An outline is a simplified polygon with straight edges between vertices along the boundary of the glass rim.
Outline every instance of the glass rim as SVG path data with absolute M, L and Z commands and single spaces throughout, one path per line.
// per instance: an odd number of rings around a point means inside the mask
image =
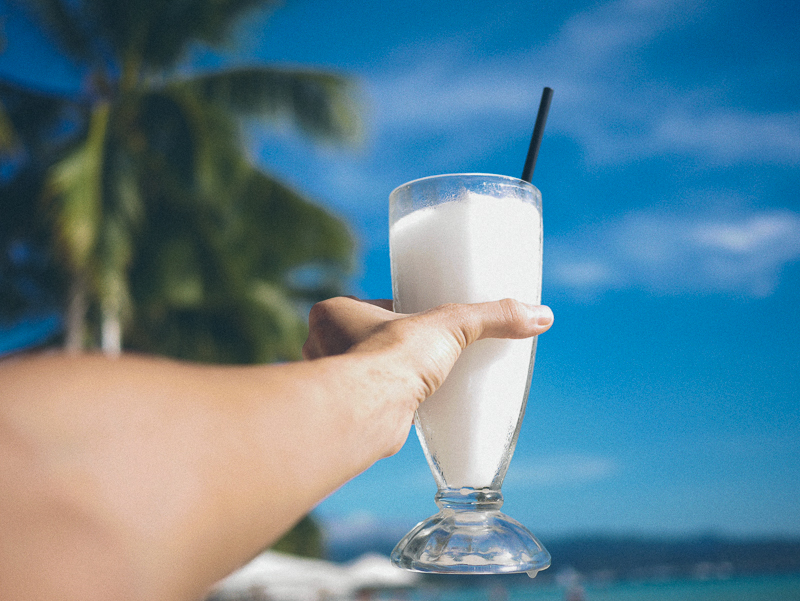
M 518 185 L 525 187 L 529 187 L 541 195 L 541 191 L 531 183 L 516 177 L 506 175 L 475 172 L 468 172 L 464 173 L 450 173 L 427 176 L 408 181 L 394 188 L 390 194 L 391 198 L 398 190 L 420 183 L 426 182 L 430 180 L 442 179 L 474 177 L 490 178 L 501 181 L 506 181 L 511 184 Z

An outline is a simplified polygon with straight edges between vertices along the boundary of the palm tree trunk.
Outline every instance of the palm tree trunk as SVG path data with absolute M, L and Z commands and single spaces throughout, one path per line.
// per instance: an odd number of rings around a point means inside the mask
M 85 342 L 86 318 L 88 308 L 86 279 L 82 274 L 74 277 L 70 285 L 69 298 L 67 311 L 65 343 L 65 348 L 68 352 L 75 353 L 81 352 L 84 348 Z
M 107 309 L 103 311 L 101 327 L 101 347 L 102 351 L 105 355 L 115 357 L 120 355 L 121 351 L 121 338 L 122 330 L 121 325 L 120 312 L 112 309 Z

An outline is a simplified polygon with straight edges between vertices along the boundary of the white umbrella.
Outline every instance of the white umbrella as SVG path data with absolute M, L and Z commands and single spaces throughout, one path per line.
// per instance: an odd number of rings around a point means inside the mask
M 359 591 L 364 589 L 403 588 L 414 586 L 420 575 L 393 567 L 388 558 L 378 555 L 366 555 L 348 564 L 337 564 L 322 560 L 305 558 L 267 551 L 220 582 L 215 588 L 211 597 L 220 601 L 245 597 L 258 598 L 259 594 L 270 601 L 317 601 L 321 599 L 350 599 Z

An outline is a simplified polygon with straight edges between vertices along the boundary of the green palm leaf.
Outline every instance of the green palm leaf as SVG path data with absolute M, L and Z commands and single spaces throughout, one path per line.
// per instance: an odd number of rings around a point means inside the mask
M 110 108 L 107 104 L 101 104 L 93 112 L 87 137 L 84 143 L 77 147 L 54 167 L 46 183 L 45 196 L 49 201 L 57 242 L 65 262 L 70 270 L 77 273 L 86 270 L 100 231 L 103 199 L 103 173 L 104 153 Z
M 140 130 L 146 136 L 149 152 L 157 154 L 168 162 L 175 171 L 175 175 L 191 188 L 192 202 L 229 203 L 243 180 L 252 168 L 243 157 L 239 122 L 228 112 L 199 98 L 184 86 L 168 86 L 167 88 L 149 92 L 142 100 L 141 107 Z
M 202 75 L 171 85 L 188 90 L 192 94 L 224 109 L 245 116 L 254 116 L 288 120 L 296 124 L 302 131 L 324 140 L 333 141 L 357 141 L 361 133 L 361 123 L 355 110 L 353 101 L 354 89 L 351 81 L 332 73 L 303 69 L 283 69 L 250 67 Z
M 199 41 L 213 46 L 225 41 L 233 25 L 240 20 L 245 12 L 256 7 L 264 7 L 273 4 L 271 0 L 85 0 L 81 3 L 85 8 L 85 12 L 95 19 L 99 31 L 118 57 L 130 58 L 134 55 L 146 68 L 157 69 L 172 66 L 180 59 L 190 44 Z
M 353 236 L 346 224 L 321 207 L 310 202 L 294 190 L 261 172 L 252 170 L 237 202 L 241 208 L 241 234 L 236 238 L 242 246 L 238 252 L 247 252 L 242 241 L 251 240 L 249 247 L 262 255 L 262 260 L 253 262 L 259 275 L 274 278 L 277 274 L 286 273 L 302 265 L 311 264 L 323 265 L 346 272 L 352 268 Z

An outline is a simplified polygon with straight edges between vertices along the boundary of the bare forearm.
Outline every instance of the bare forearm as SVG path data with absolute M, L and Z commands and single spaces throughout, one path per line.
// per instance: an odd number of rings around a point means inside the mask
M 49 356 L 0 370 L 4 390 L 0 420 L 9 434 L 4 452 L 15 459 L 30 486 L 14 490 L 50 500 L 50 506 L 31 505 L 25 498 L 5 499 L 17 505 L 4 510 L 39 514 L 8 516 L 20 523 L 44 523 L 59 512 L 73 517 L 69 530 L 48 529 L 56 539 L 40 546 L 44 552 L 91 553 L 125 569 L 120 573 L 136 581 L 125 593 L 159 599 L 184 598 L 189 589 L 199 596 L 212 578 L 221 577 L 278 537 L 324 496 L 391 450 L 391 428 L 408 428 L 409 416 L 401 409 L 394 418 L 379 390 L 385 385 L 370 379 L 370 368 L 357 358 L 345 356 L 273 367 L 210 368 L 137 357 L 124 357 L 115 361 L 97 357 Z M 93 534 L 95 550 L 85 540 L 65 541 L 64 536 L 83 536 Z M 89 557 L 79 565 L 91 566 L 94 560 Z

